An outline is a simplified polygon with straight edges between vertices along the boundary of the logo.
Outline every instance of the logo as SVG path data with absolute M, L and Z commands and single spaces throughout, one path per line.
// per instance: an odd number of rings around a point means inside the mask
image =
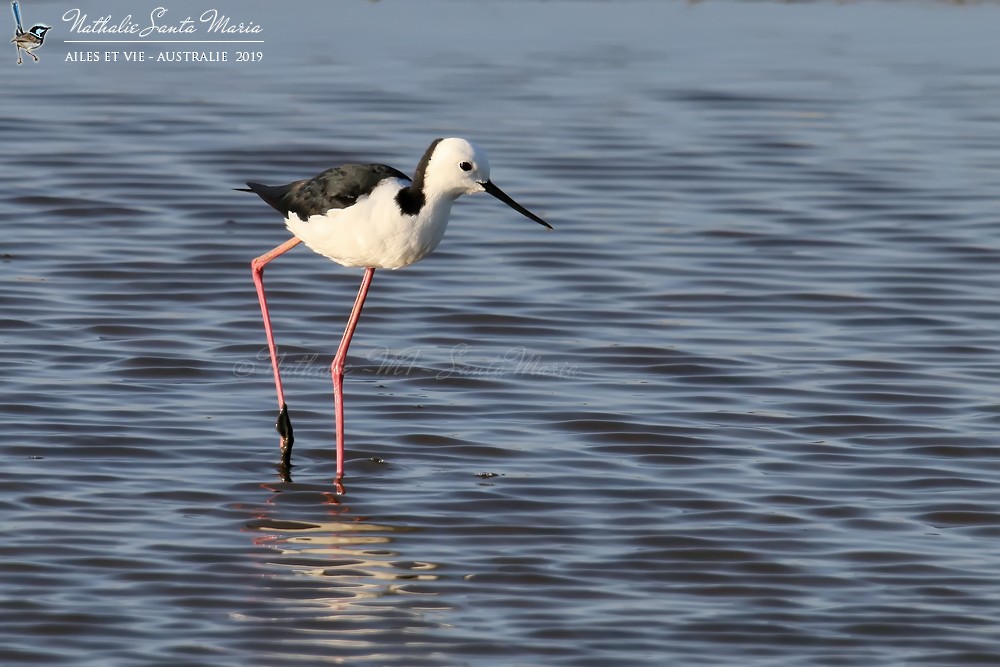
M 21 65 L 23 61 L 21 54 L 22 49 L 28 55 L 33 58 L 35 62 L 39 61 L 39 57 L 32 52 L 41 47 L 44 42 L 45 35 L 52 27 L 40 24 L 34 26 L 26 32 L 23 28 L 21 15 L 18 0 L 12 0 L 11 4 L 16 26 L 14 38 L 10 41 L 15 45 L 17 52 L 17 64 Z

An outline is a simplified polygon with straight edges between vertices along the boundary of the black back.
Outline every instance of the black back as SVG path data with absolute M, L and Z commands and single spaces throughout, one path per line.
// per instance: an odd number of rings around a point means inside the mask
M 294 213 L 304 222 L 312 215 L 321 215 L 332 209 L 348 208 L 361 197 L 370 193 L 382 181 L 388 178 L 397 178 L 407 181 L 411 180 L 407 175 L 387 165 L 381 164 L 345 164 L 325 171 L 311 179 L 300 180 L 281 186 L 270 186 L 249 181 L 247 191 L 253 192 L 284 216 Z

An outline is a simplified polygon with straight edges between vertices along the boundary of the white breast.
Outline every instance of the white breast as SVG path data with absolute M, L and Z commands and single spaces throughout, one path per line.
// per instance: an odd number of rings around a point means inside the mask
M 407 266 L 423 258 L 435 249 L 444 235 L 454 197 L 440 196 L 429 198 L 416 216 L 407 216 L 402 214 L 395 200 L 396 193 L 408 184 L 400 179 L 386 179 L 367 196 L 359 198 L 355 204 L 345 209 L 333 209 L 322 215 L 314 215 L 304 222 L 292 212 L 286 220 L 288 229 L 314 251 L 344 266 L 397 269 Z

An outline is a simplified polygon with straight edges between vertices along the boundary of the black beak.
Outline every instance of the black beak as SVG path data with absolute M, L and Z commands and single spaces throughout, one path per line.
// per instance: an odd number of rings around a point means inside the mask
M 540 224 L 549 229 L 553 229 L 548 223 L 519 204 L 489 180 L 481 184 L 486 192 L 503 202 L 524 216 Z

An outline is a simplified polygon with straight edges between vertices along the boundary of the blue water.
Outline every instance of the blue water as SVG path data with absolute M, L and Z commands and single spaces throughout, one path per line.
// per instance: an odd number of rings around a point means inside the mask
M 1000 213 L 997 6 L 930 3 L 394 2 L 216 6 L 264 26 L 261 61 L 247 63 L 67 62 L 66 5 L 22 2 L 26 22 L 54 24 L 36 62 L 0 62 L 3 242 L 0 248 L 3 458 L 0 474 L 0 665 L 207 665 L 605 666 L 1000 665 Z M 487 197 L 462 198 L 439 251 L 408 270 L 377 272 L 349 359 L 346 382 L 347 468 L 343 495 L 335 488 L 332 396 L 328 368 L 361 276 L 300 248 L 272 263 L 266 277 L 296 437 L 292 479 L 279 476 L 273 384 L 248 261 L 289 237 L 278 216 L 254 196 L 233 191 L 246 180 L 286 183 L 345 161 L 381 161 L 410 172 L 433 137 L 467 136 L 490 152 L 493 181 L 557 228 L 549 233 Z M 108 0 L 88 13 L 145 16 L 144 5 Z M 186 0 L 169 4 L 172 18 L 204 10 Z

